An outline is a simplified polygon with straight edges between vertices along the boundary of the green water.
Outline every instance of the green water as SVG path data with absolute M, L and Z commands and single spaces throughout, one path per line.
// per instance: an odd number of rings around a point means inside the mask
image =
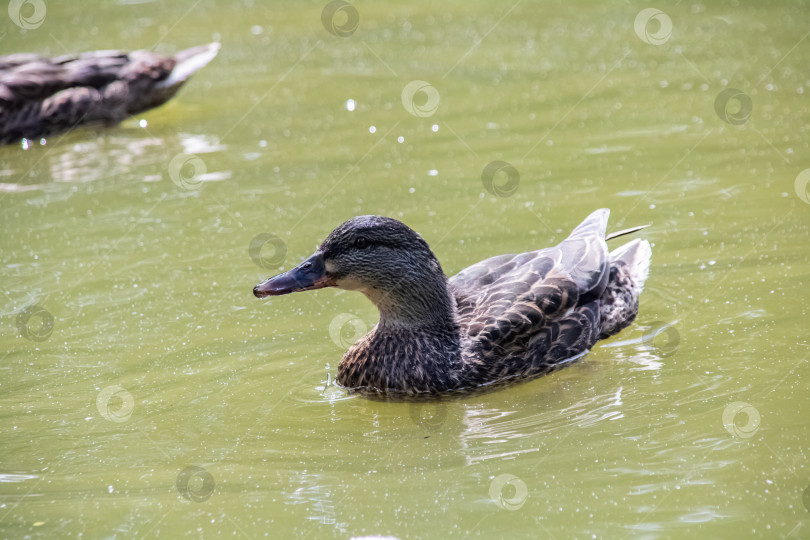
M 636 33 L 633 22 L 647 3 L 485 2 L 355 3 L 360 25 L 349 37 L 334 36 L 322 24 L 323 3 L 201 2 L 49 2 L 42 26 L 24 31 L 0 12 L 0 50 L 56 54 L 106 48 L 174 50 L 218 39 L 223 50 L 171 103 L 106 131 L 85 129 L 30 145 L 0 148 L 2 291 L 0 302 L 0 537 L 7 538 L 342 538 L 374 534 L 408 538 L 552 538 L 809 537 L 810 533 L 808 306 L 810 207 L 803 170 L 809 169 L 810 5 L 798 2 L 678 2 Z M 333 227 L 350 216 L 371 213 L 398 217 L 426 237 L 449 275 L 489 255 L 535 249 L 560 241 L 582 218 L 598 207 L 612 208 L 611 230 L 648 223 L 654 261 L 637 322 L 578 363 L 551 376 L 483 395 L 418 407 L 349 396 L 331 383 L 346 344 L 376 322 L 376 310 L 362 295 L 331 289 L 261 301 L 250 294 L 255 283 L 307 257 Z M 480 180 L 486 164 L 498 160 L 510 163 L 520 176 L 516 186 L 501 172 L 490 194 Z M 413 115 L 402 105 L 402 90 L 415 79 L 435 87 L 416 95 Z M 727 107 L 714 110 L 717 96 L 729 87 L 740 91 Z M 249 253 L 256 236 L 266 241 L 258 265 Z M 352 26 L 351 12 L 336 13 L 337 27 Z M 35 304 L 45 311 L 20 322 Z

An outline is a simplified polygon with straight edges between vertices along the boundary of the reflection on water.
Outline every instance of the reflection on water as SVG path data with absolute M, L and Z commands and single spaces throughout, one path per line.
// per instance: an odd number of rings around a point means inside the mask
M 581 399 L 575 403 L 565 407 L 559 408 L 549 403 L 544 411 L 533 411 L 531 407 L 522 407 L 511 410 L 488 408 L 480 406 L 465 406 L 462 421 L 463 427 L 458 436 L 467 464 L 472 464 L 488 460 L 510 458 L 523 454 L 548 451 L 544 439 L 553 434 L 579 428 L 591 428 L 603 422 L 623 418 L 625 414 L 622 399 L 623 388 L 619 387 L 615 392 Z
M 638 326 L 622 335 L 629 334 L 634 337 L 623 339 L 614 340 L 601 347 L 610 350 L 616 361 L 627 361 L 638 365 L 640 370 L 659 371 L 663 365 L 662 359 L 675 353 L 679 347 L 680 337 L 676 325 L 678 321 L 660 322 L 647 326 Z
M 39 475 L 25 474 L 18 474 L 7 473 L 3 474 L 0 474 L 0 483 L 18 483 L 37 479 Z
M 64 141 L 60 144 L 36 145 L 27 150 L 8 148 L 3 149 L 3 159 L 0 163 L 0 192 L 51 191 L 63 191 L 50 183 L 78 183 L 94 182 L 104 179 L 109 180 L 120 175 L 130 176 L 134 169 L 157 169 L 163 172 L 143 175 L 140 179 L 144 182 L 157 182 L 170 179 L 168 168 L 171 158 L 180 153 L 204 156 L 228 151 L 227 145 L 221 144 L 214 135 L 179 133 L 159 138 L 150 135 L 147 130 L 117 128 L 94 137 L 89 129 L 82 129 L 68 135 L 73 143 Z M 224 170 L 207 172 L 194 179 L 199 182 L 224 180 L 231 177 L 231 171 Z
M 291 479 L 289 488 L 293 490 L 285 493 L 285 503 L 291 505 L 305 505 L 309 514 L 307 519 L 332 527 L 341 533 L 347 533 L 347 523 L 338 521 L 334 499 L 338 495 L 333 488 L 326 487 L 323 478 L 318 475 L 303 473 L 294 473 Z

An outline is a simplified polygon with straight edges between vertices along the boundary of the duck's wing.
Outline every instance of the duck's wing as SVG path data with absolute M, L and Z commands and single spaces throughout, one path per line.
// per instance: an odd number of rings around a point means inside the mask
M 609 210 L 601 209 L 591 214 L 562 242 L 554 247 L 527 253 L 494 257 L 467 268 L 449 280 L 452 289 L 456 295 L 460 322 L 467 336 L 485 350 L 496 348 L 507 349 L 516 344 L 525 345 L 528 339 L 553 323 L 569 315 L 571 310 L 598 298 L 605 289 L 609 275 L 609 254 L 604 240 Z
M 117 51 L 97 51 L 76 56 L 66 56 L 51 58 L 28 54 L 19 54 L 0 57 L 0 103 L 7 106 L 19 105 L 26 102 L 42 101 L 60 91 L 70 88 L 81 87 L 99 89 L 120 78 L 122 69 L 130 62 L 129 54 Z

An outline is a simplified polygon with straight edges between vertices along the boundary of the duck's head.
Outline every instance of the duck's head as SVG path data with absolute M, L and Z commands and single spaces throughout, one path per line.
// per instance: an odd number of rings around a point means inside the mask
M 328 287 L 361 291 L 384 312 L 398 304 L 418 302 L 437 287 L 446 290 L 446 279 L 439 263 L 424 239 L 404 224 L 394 219 L 380 216 L 359 216 L 346 221 L 331 232 L 314 254 L 295 268 L 265 281 L 254 288 L 254 295 L 259 298 Z

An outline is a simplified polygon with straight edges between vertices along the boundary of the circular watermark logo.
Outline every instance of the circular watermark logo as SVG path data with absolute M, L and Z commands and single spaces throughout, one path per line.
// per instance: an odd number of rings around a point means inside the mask
M 186 466 L 178 475 L 176 482 L 176 486 L 180 495 L 189 500 L 195 502 L 203 502 L 209 498 L 213 492 L 215 487 L 215 482 L 213 476 L 204 468 L 197 466 Z
M 643 341 L 646 345 L 648 349 L 660 356 L 666 357 L 671 356 L 677 352 L 680 342 L 680 334 L 672 323 L 662 321 L 652 322 L 650 331 L 644 336 Z
M 37 305 L 33 305 L 25 308 L 18 313 L 16 320 L 16 326 L 21 336 L 35 342 L 41 342 L 47 340 L 52 334 L 54 327 L 54 318 L 51 313 L 42 307 Z M 39 323 L 34 322 L 39 320 Z
M 794 189 L 797 196 L 806 204 L 810 204 L 810 169 L 805 169 L 798 174 L 794 183 Z
M 436 431 L 444 424 L 447 418 L 447 405 L 442 401 L 414 401 L 410 403 L 409 410 L 410 416 L 414 423 L 421 427 L 430 431 Z
M 280 238 L 270 233 L 263 233 L 254 236 L 250 243 L 248 252 L 252 261 L 259 267 L 266 270 L 275 269 L 281 267 L 286 259 L 287 249 L 285 242 Z
M 334 0 L 326 4 L 322 11 L 321 17 L 322 23 L 325 29 L 332 34 L 339 37 L 349 37 L 356 31 L 359 25 L 359 14 L 356 8 L 352 5 L 342 0 Z
M 119 385 L 112 385 L 106 387 L 99 392 L 96 401 L 97 410 L 104 419 L 118 423 L 126 422 L 131 416 L 134 409 L 135 402 L 133 397 L 129 392 Z
M 170 162 L 168 170 L 170 177 L 175 184 L 185 190 L 195 190 L 200 188 L 202 184 L 201 178 L 207 171 L 206 165 L 202 159 L 193 154 L 180 153 L 174 156 Z
M 494 478 L 489 487 L 489 497 L 498 507 L 506 510 L 513 511 L 520 509 L 525 503 L 528 497 L 528 488 L 524 481 L 512 474 L 501 474 Z
M 329 328 L 329 334 L 332 341 L 340 348 L 346 349 L 352 345 L 359 339 L 366 334 L 368 329 L 366 323 L 359 317 L 350 313 L 341 313 L 334 317 L 330 323 Z
M 746 123 L 750 117 L 753 107 L 753 103 L 750 97 L 740 90 L 733 88 L 727 88 L 719 93 L 715 100 L 714 107 L 717 114 L 720 119 L 729 124 L 736 125 L 741 125 Z
M 8 14 L 13 23 L 26 30 L 39 28 L 44 22 L 46 14 L 46 6 L 44 0 L 10 0 L 8 7 Z
M 671 18 L 661 10 L 654 8 L 645 8 L 638 13 L 634 21 L 634 30 L 639 39 L 646 43 L 653 45 L 662 45 L 671 38 L 673 26 Z
M 493 161 L 486 165 L 482 172 L 481 179 L 483 185 L 486 190 L 493 195 L 503 198 L 510 197 L 517 191 L 519 184 L 520 176 L 516 168 L 507 162 L 498 160 L 499 161 Z
M 428 82 L 419 80 L 415 80 L 408 83 L 403 89 L 401 95 L 402 106 L 412 115 L 418 117 L 430 117 L 437 111 L 440 100 L 440 96 L 438 90 Z
M 756 408 L 745 402 L 738 401 L 730 404 L 723 410 L 722 417 L 723 425 L 728 432 L 733 435 L 742 438 L 752 438 L 758 430 L 760 425 L 760 414 Z M 745 423 L 741 425 L 738 421 L 741 414 L 745 419 Z

